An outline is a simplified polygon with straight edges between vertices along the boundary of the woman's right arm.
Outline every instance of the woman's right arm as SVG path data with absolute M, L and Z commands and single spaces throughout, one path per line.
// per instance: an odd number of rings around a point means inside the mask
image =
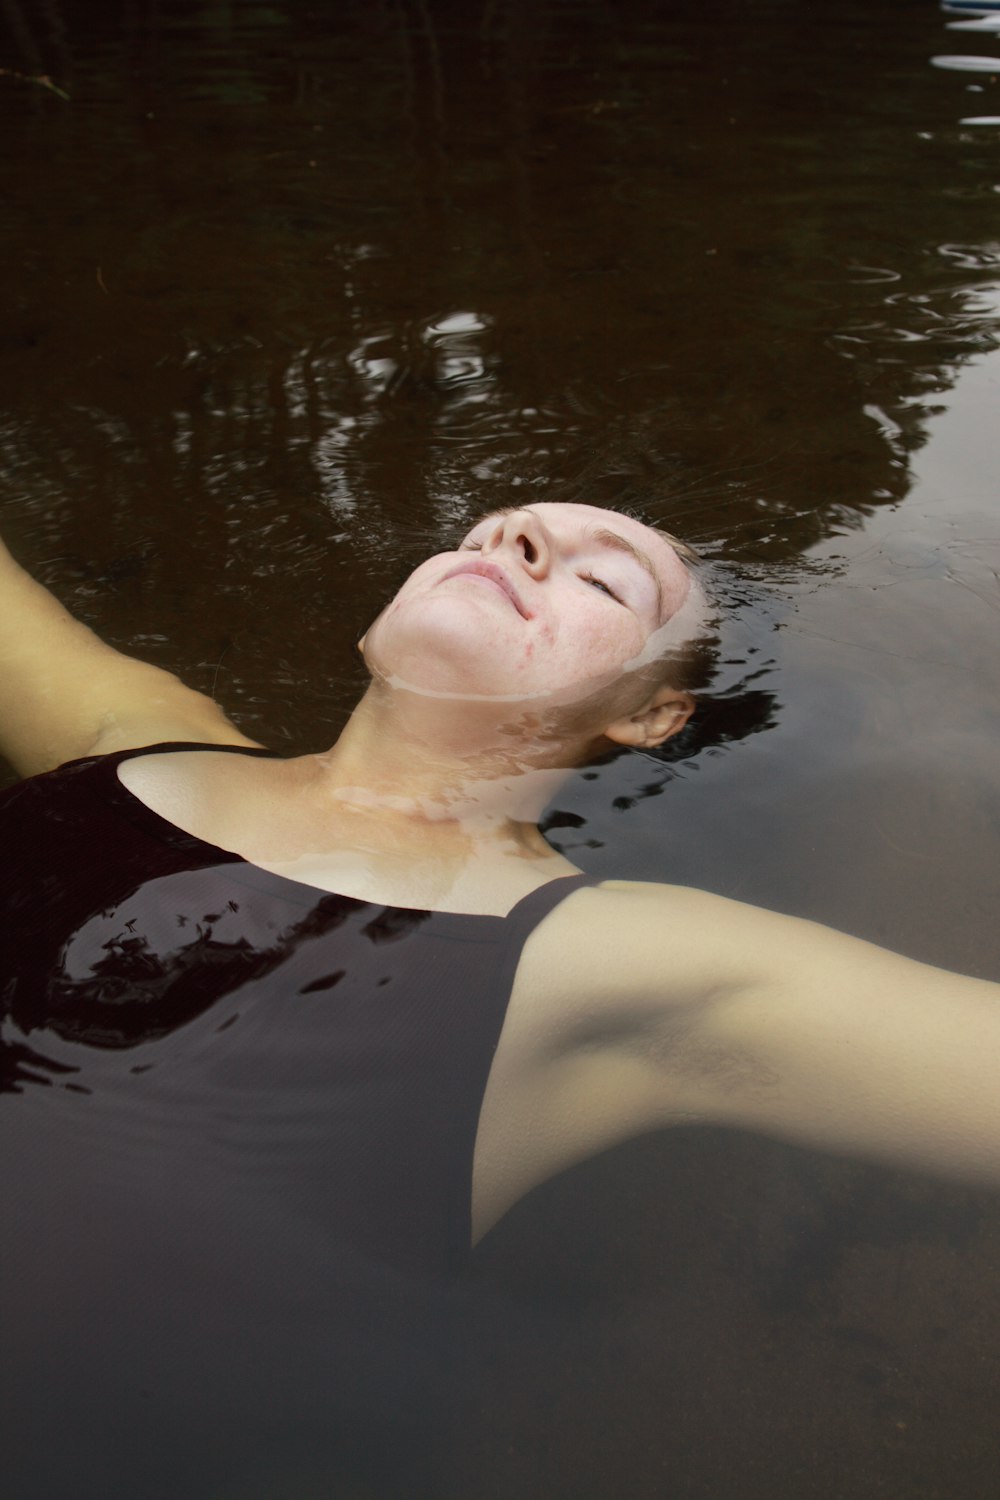
M 255 743 L 241 733 L 210 698 L 188 688 L 173 674 L 125 655 L 105 644 L 18 565 L 0 540 L 0 752 L 22 776 L 36 774 L 78 757 L 172 740 L 249 745 Z

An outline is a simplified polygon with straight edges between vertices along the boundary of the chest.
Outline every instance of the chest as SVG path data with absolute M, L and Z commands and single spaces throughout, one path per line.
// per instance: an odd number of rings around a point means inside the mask
M 348 810 L 317 797 L 313 788 L 286 784 L 280 763 L 212 755 L 199 756 L 166 754 L 130 760 L 118 768 L 118 779 L 131 795 L 166 824 L 206 844 L 236 854 L 249 865 L 315 889 L 399 908 L 479 915 L 503 915 L 539 886 L 576 870 L 539 838 L 497 839 L 475 827 L 465 828 L 404 818 L 389 821 Z
M 78 902 L 71 922 L 56 890 L 23 906 L 18 924 L 3 922 L 4 1005 L 0 1035 L 0 1093 L 7 1119 L 87 1139 L 89 1161 L 108 1164 L 154 1193 L 167 1220 L 186 1213 L 185 1183 L 215 1181 L 222 1201 L 235 1181 L 244 1182 L 262 1213 L 312 1217 L 368 1253 L 439 1266 L 453 1263 L 468 1247 L 473 1148 L 480 1107 L 506 1009 L 503 922 L 496 918 L 462 919 L 374 907 L 345 897 L 320 895 L 293 906 L 224 867 L 165 870 L 133 888 L 112 870 L 91 869 L 89 903 Z

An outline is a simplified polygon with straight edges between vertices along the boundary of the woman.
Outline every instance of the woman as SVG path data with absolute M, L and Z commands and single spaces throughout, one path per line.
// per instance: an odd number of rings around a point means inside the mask
M 814 925 L 688 889 L 627 881 L 591 882 L 543 842 L 536 820 L 564 775 L 615 745 L 654 748 L 682 728 L 694 706 L 684 677 L 709 613 L 686 549 L 638 521 L 583 505 L 538 504 L 483 518 L 458 548 L 421 565 L 361 642 L 372 683 L 336 745 L 321 754 L 280 761 L 246 739 L 212 702 L 162 672 L 107 649 L 5 557 L 2 749 L 27 780 L 0 801 L 7 870 L 3 959 L 9 1156 L 23 1165 L 13 1202 L 44 1172 L 115 1232 L 82 1235 L 98 1280 L 112 1239 L 116 1277 L 103 1305 L 139 1336 L 129 1357 L 185 1433 L 198 1423 L 183 1394 L 194 1370 L 231 1395 L 240 1419 L 276 1421 L 269 1375 L 295 1358 L 324 1408 L 338 1404 L 344 1433 L 362 1431 L 414 1348 L 389 1309 L 412 1304 L 413 1286 L 441 1287 L 477 1240 L 519 1197 L 571 1164 L 641 1132 L 692 1119 L 747 1127 L 792 1140 L 995 1182 L 1000 1131 L 993 1053 L 1000 1038 L 1000 986 L 932 969 Z M 177 1278 L 170 1318 L 192 1323 L 168 1358 L 144 1304 L 152 1244 L 161 1281 Z M 61 1246 L 46 1246 L 46 1264 L 77 1351 L 92 1337 Z M 352 1289 L 311 1343 L 296 1322 L 296 1295 L 331 1281 Z M 326 1363 L 334 1324 L 351 1372 L 350 1391 Z M 215 1295 L 236 1264 L 238 1297 Z M 29 1318 L 22 1347 L 38 1349 Z

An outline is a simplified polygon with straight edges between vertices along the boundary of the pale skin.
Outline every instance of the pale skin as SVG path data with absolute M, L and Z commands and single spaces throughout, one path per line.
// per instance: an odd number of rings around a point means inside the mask
M 663 679 L 656 660 L 697 616 L 700 596 L 685 565 L 665 538 L 629 518 L 582 505 L 539 504 L 481 520 L 457 550 L 431 559 L 413 574 L 361 643 L 373 682 L 337 743 L 323 753 L 283 761 L 174 751 L 127 762 L 120 775 L 131 793 L 185 830 L 267 868 L 322 888 L 395 906 L 502 914 L 527 892 L 574 869 L 542 840 L 536 819 L 567 771 L 610 742 L 651 748 L 682 728 L 694 705 Z M 520 1197 L 561 1170 L 617 1142 L 678 1122 L 722 1123 L 828 1149 L 1000 1185 L 1000 985 L 935 969 L 808 922 L 682 887 L 614 880 L 572 893 L 531 935 L 521 959 L 482 1111 L 475 1154 L 472 1234 L 476 1240 Z M 252 744 L 213 702 L 166 673 L 105 646 L 17 566 L 0 543 L 0 749 L 22 775 L 37 774 L 77 757 L 171 741 L 223 746 Z

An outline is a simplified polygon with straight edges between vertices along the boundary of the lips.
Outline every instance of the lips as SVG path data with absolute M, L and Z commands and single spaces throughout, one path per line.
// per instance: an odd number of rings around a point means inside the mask
M 488 580 L 500 587 L 523 618 L 530 619 L 531 615 L 524 605 L 519 595 L 505 571 L 497 565 L 478 558 L 462 564 L 444 575 L 445 579 L 463 575 L 477 576 Z

